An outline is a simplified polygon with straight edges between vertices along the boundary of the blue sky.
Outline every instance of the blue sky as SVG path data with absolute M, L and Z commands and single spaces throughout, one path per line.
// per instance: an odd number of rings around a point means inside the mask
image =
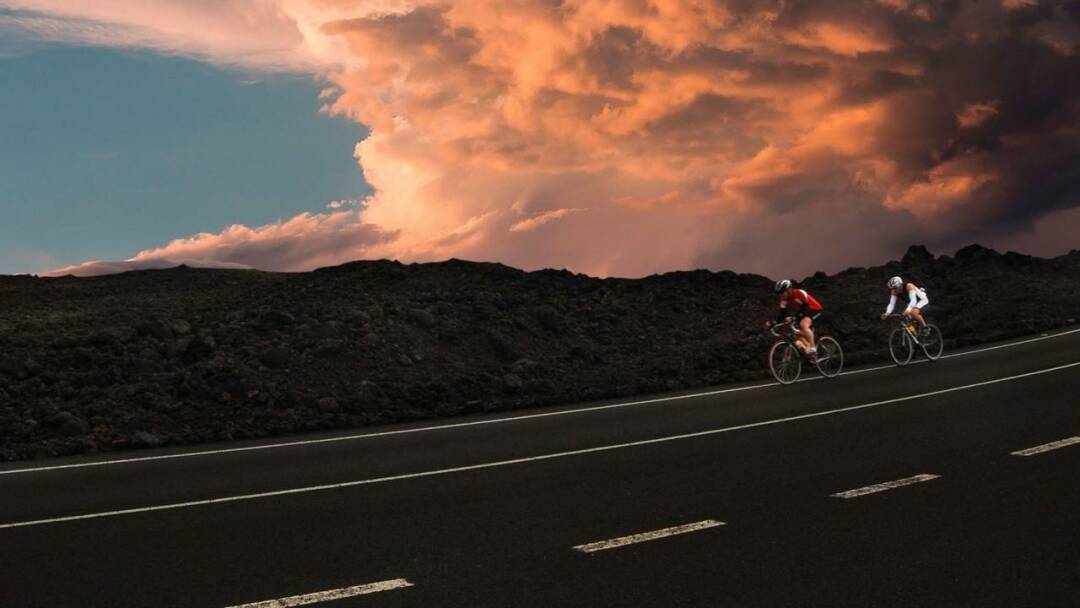
M 35 272 L 89 259 L 123 259 L 170 240 L 203 231 L 218 231 L 234 222 L 254 226 L 292 217 L 301 211 L 323 211 L 331 200 L 363 197 L 371 192 L 351 152 L 365 132 L 360 124 L 319 113 L 319 84 L 309 76 L 255 73 L 225 70 L 192 60 L 155 54 L 84 47 L 41 46 L 0 56 L 0 273 Z

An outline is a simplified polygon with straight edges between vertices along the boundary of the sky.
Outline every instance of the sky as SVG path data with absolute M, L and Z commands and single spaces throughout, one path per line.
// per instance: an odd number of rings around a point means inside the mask
M 0 59 L 0 193 L 0 273 L 43 271 L 93 258 L 120 259 L 178 237 L 243 222 L 268 223 L 306 211 L 322 211 L 333 201 L 361 199 L 371 193 L 351 154 L 364 129 L 354 122 L 319 113 L 318 84 L 305 76 L 227 72 L 190 59 L 99 48 L 43 47 Z
M 410 262 L 460 258 L 499 262 L 527 269 L 554 267 L 603 276 L 632 276 L 699 267 L 796 276 L 897 259 L 911 243 L 945 254 L 971 243 L 1052 256 L 1080 245 L 1080 0 L 880 0 L 812 2 L 793 0 L 295 0 L 0 0 L 0 272 L 97 273 L 178 263 L 299 271 L 357 259 L 390 258 Z

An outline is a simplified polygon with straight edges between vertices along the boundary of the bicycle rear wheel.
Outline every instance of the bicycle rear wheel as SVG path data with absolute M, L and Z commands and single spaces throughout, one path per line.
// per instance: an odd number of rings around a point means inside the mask
M 843 368 L 843 353 L 839 343 L 834 338 L 826 336 L 827 337 L 820 337 L 817 342 L 817 351 L 816 366 L 821 374 L 829 379 L 837 376 Z
M 775 342 L 769 352 L 769 365 L 771 373 L 780 384 L 790 384 L 798 380 L 801 373 L 801 355 L 792 344 L 782 341 Z
M 906 330 L 898 328 L 892 331 L 889 340 L 889 346 L 890 354 L 895 363 L 899 366 L 905 366 L 912 358 L 914 349 L 913 344 Z
M 941 357 L 943 349 L 943 340 L 940 332 L 935 325 L 927 324 L 927 335 L 921 336 L 919 340 L 920 346 L 927 358 L 931 361 L 935 361 Z

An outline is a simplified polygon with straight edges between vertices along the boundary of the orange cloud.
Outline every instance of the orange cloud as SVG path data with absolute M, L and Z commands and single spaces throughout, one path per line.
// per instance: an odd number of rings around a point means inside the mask
M 1001 0 L 1001 3 L 1004 8 L 1008 10 L 1014 10 L 1038 5 L 1040 0 Z
M 956 115 L 960 126 L 967 128 L 978 126 L 994 115 L 998 113 L 999 102 L 995 101 L 991 102 L 970 104 L 962 108 Z
M 585 211 L 582 209 L 574 209 L 564 208 L 543 212 L 537 215 L 518 221 L 510 226 L 509 232 L 523 232 L 535 229 L 571 214 Z
M 888 50 L 894 44 L 887 37 L 878 32 L 873 31 L 859 24 L 849 24 L 824 22 L 810 24 L 803 29 L 787 32 L 785 36 L 788 41 L 795 44 L 813 48 L 819 47 L 841 55 L 854 56 L 860 53 L 878 52 Z
M 359 221 L 356 212 L 351 210 L 319 214 L 303 213 L 289 220 L 254 228 L 238 225 L 231 226 L 218 233 L 202 233 L 173 241 L 159 248 L 142 251 L 122 265 L 129 268 L 154 268 L 186 263 L 190 265 L 221 267 L 245 267 L 286 271 L 301 270 L 338 263 L 342 260 L 369 257 L 370 252 L 393 237 L 373 226 Z M 87 265 L 78 265 L 58 270 L 49 274 L 94 274 L 104 263 L 96 262 Z
M 890 208 L 907 208 L 919 216 L 930 216 L 967 202 L 973 192 L 994 179 L 993 175 L 942 175 L 935 173 L 927 182 L 910 185 L 899 193 L 886 199 L 886 205 Z
M 183 52 L 223 64 L 310 71 L 327 81 L 323 109 L 368 125 L 372 134 L 356 147 L 356 159 L 375 192 L 363 205 L 310 214 L 259 228 L 231 227 L 217 234 L 202 234 L 138 254 L 135 259 L 200 258 L 278 269 L 302 269 L 359 257 L 383 256 L 420 261 L 452 256 L 494 259 L 526 267 L 563 266 L 600 274 L 634 275 L 693 265 L 741 242 L 736 226 L 788 225 L 789 220 L 858 205 L 862 222 L 904 219 L 921 242 L 927 225 L 943 225 L 942 242 L 999 228 L 992 223 L 1042 213 L 1040 206 L 1007 203 L 1045 174 L 1061 174 L 1076 138 L 1058 135 L 1059 153 L 1036 143 L 1004 146 L 1002 141 L 1039 142 L 1076 119 L 1075 61 L 1070 53 L 1076 20 L 1059 10 L 1012 29 L 1009 23 L 1027 2 L 942 4 L 917 0 L 804 4 L 778 1 L 748 3 L 707 0 L 387 0 L 359 3 L 334 0 L 228 0 L 221 3 L 106 0 L 76 7 L 59 0 L 12 0 L 15 7 L 73 30 L 45 37 Z M 116 37 L 71 32 L 89 23 L 114 31 Z M 988 212 L 963 216 L 964 211 L 980 205 Z

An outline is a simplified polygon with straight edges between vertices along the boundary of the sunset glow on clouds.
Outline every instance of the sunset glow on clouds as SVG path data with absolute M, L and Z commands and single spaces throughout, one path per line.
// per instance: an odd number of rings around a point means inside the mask
M 408 0 L 120 1 L 0 0 L 0 28 L 22 28 L 50 41 L 114 45 L 189 55 L 223 66 L 307 72 L 326 83 L 325 111 L 354 120 L 372 129 L 354 154 L 375 194 L 367 200 L 258 227 L 233 226 L 215 234 L 197 234 L 136 254 L 131 264 L 163 260 L 207 260 L 275 270 L 300 270 L 362 258 L 389 257 L 411 262 L 461 257 L 499 261 L 523 268 L 566 267 L 586 273 L 630 276 L 698 266 L 765 272 L 803 272 L 895 257 L 910 242 L 948 249 L 974 240 L 1011 242 L 1045 225 L 1040 218 L 1080 206 L 1080 2 L 883 0 L 875 2 L 768 2 L 692 0 Z M 1055 229 L 1041 242 L 1050 252 L 1067 251 L 1072 232 Z

